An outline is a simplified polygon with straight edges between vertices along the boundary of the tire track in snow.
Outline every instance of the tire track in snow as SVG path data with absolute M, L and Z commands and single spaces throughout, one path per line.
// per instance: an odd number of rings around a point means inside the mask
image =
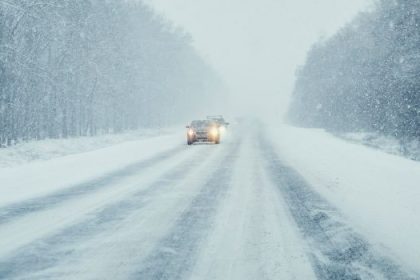
M 0 226 L 18 217 L 21 217 L 31 213 L 44 210 L 57 205 L 65 201 L 73 199 L 77 199 L 81 197 L 95 192 L 99 190 L 114 186 L 117 182 L 135 174 L 160 162 L 167 159 L 174 158 L 185 150 L 179 148 L 177 147 L 161 153 L 151 158 L 139 161 L 121 169 L 104 175 L 100 177 L 87 182 L 75 185 L 53 193 L 52 194 L 8 205 L 0 208 Z
M 272 184 L 263 168 L 260 151 L 254 126 L 250 126 L 247 131 L 252 131 L 252 137 L 244 143 L 240 156 L 233 172 L 232 185 L 217 212 L 215 219 L 216 223 L 210 230 L 209 234 L 201 245 L 193 271 L 188 279 L 238 279 L 242 280 L 267 279 L 316 279 L 313 273 L 311 265 L 299 243 L 299 234 L 295 234 L 297 230 L 290 222 L 287 209 L 282 203 L 277 188 Z
M 300 174 L 292 168 L 284 164 L 278 156 L 275 149 L 267 139 L 261 136 L 262 150 L 266 163 L 266 167 L 274 184 L 277 185 L 287 204 L 291 214 L 312 251 L 310 255 L 313 267 L 318 279 L 326 280 L 383 279 L 393 279 L 397 280 L 410 279 L 419 279 L 420 275 L 414 275 L 403 270 L 401 266 L 389 257 L 380 253 L 359 234 L 346 223 L 345 219 L 334 206 L 329 203 L 310 187 Z
M 238 156 L 240 148 L 242 143 L 236 143 L 227 156 L 221 161 L 220 166 L 213 173 L 209 180 L 205 183 L 200 192 L 194 199 L 189 207 L 178 219 L 170 234 L 163 238 L 156 247 L 155 251 L 144 260 L 139 270 L 130 277 L 130 279 L 185 279 L 191 273 L 195 263 L 200 243 L 205 237 L 208 234 L 220 202 L 226 194 L 231 185 L 232 170 Z
M 36 279 L 38 273 L 53 267 L 67 258 L 76 255 L 75 245 L 87 240 L 91 240 L 97 237 L 97 235 L 112 231 L 116 224 L 123 221 L 131 212 L 140 211 L 157 196 L 174 185 L 184 180 L 187 175 L 185 171 L 191 169 L 191 159 L 189 158 L 173 169 L 165 173 L 157 180 L 144 189 L 133 194 L 128 198 L 111 204 L 95 212 L 90 214 L 88 218 L 82 222 L 63 229 L 59 232 L 45 238 L 37 240 L 30 244 L 21 248 L 12 255 L 6 258 L 0 259 L 0 279 Z M 203 156 L 208 159 L 211 149 L 206 149 Z M 197 169 L 206 162 L 203 161 L 193 166 Z M 44 279 L 45 276 L 40 276 L 39 279 Z

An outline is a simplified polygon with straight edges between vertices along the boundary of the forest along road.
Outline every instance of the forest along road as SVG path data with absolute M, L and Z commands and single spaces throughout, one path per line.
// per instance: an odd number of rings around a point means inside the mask
M 0 207 L 0 279 L 420 279 L 419 275 L 403 269 L 399 263 L 370 245 L 347 221 L 337 209 L 315 191 L 296 170 L 288 166 L 276 153 L 273 145 L 259 126 L 251 124 L 245 127 L 240 125 L 228 131 L 229 137 L 220 145 L 182 145 L 127 168 L 89 182 L 34 199 Z

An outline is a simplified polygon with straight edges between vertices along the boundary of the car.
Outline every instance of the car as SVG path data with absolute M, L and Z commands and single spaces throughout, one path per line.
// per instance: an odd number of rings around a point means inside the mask
M 212 121 L 217 123 L 221 132 L 224 132 L 229 125 L 229 123 L 225 121 L 224 117 L 221 115 L 217 115 L 213 116 L 207 116 L 207 120 Z
M 216 122 L 209 120 L 195 120 L 185 127 L 189 130 L 187 130 L 187 144 L 190 145 L 194 144 L 196 142 L 209 142 L 217 144 L 220 144 L 221 135 L 219 129 L 220 125 Z

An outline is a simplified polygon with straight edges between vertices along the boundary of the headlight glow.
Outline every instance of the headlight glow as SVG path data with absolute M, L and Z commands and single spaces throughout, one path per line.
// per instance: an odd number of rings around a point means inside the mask
M 194 134 L 194 130 L 193 129 L 189 129 L 188 131 L 188 135 L 191 136 L 195 135 Z
M 216 136 L 218 136 L 219 132 L 217 128 L 216 127 L 212 127 L 210 131 L 211 135 L 215 137 Z

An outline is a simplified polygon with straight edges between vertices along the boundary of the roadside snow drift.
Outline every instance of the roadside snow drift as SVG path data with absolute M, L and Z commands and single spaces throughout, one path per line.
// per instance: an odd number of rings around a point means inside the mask
M 413 269 L 419 269 L 420 257 L 420 225 L 419 221 L 420 205 L 420 162 L 414 161 L 360 145 L 351 143 L 333 136 L 322 130 L 296 128 L 284 125 L 280 127 L 269 127 L 270 134 L 277 146 L 278 152 L 284 161 L 300 172 L 317 191 L 331 202 L 347 216 L 369 240 L 373 244 L 382 244 L 386 246 L 385 250 L 390 250 Z
M 182 133 L 171 133 L 164 136 L 149 137 L 144 139 L 126 142 L 105 148 L 83 153 L 75 154 L 44 161 L 38 161 L 7 168 L 0 168 L 0 206 L 44 195 L 56 191 L 60 191 L 64 189 L 102 176 L 106 174 L 126 167 L 131 164 L 148 158 L 160 152 L 168 151 L 182 145 L 184 138 Z

